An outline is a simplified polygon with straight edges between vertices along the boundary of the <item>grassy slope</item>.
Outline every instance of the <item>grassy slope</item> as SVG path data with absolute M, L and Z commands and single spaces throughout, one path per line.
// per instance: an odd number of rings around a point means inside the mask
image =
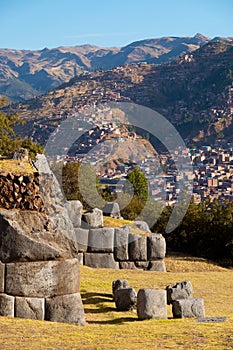
M 116 349 L 120 350 L 127 349 L 172 349 L 177 347 L 181 349 L 233 349 L 233 308 L 232 304 L 233 270 L 227 270 L 198 259 L 170 258 L 166 260 L 169 272 L 162 273 L 126 270 L 94 269 L 86 267 L 81 267 L 81 291 L 85 309 L 87 325 L 84 327 L 62 324 L 0 317 L 0 349 L 54 349 L 58 350 L 69 349 Z M 176 320 L 172 319 L 171 307 L 168 305 L 168 320 L 158 320 L 138 321 L 135 312 L 117 312 L 111 297 L 111 281 L 118 278 L 127 278 L 130 284 L 137 290 L 144 287 L 164 289 L 168 284 L 187 279 L 192 282 L 196 297 L 203 297 L 205 302 L 206 316 L 227 316 L 227 322 L 213 324 L 197 323 L 195 319 L 188 319 Z

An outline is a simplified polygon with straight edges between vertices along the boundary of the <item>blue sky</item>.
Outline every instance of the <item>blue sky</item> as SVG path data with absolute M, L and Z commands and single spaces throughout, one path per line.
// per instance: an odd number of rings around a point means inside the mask
M 233 25 L 232 21 L 233 5 L 233 0 L 115 0 L 89 0 L 84 1 L 78 0 L 0 0 L 0 48 L 29 49 L 41 49 L 45 47 L 70 46 L 89 43 L 95 45 L 107 47 L 114 46 L 123 46 L 133 41 L 164 36 L 192 36 L 199 32 L 209 37 L 222 36 L 233 36 Z

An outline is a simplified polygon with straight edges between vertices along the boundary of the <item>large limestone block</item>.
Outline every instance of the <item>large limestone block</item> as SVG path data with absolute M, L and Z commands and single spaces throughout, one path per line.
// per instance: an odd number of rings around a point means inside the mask
M 88 227 L 94 228 L 98 228 L 103 227 L 103 214 L 102 210 L 98 209 L 99 208 L 95 208 L 90 211 L 83 214 L 83 219 L 85 223 L 86 223 Z
M 73 224 L 74 228 L 79 227 L 81 226 L 81 222 L 82 216 L 83 207 L 82 203 L 78 200 L 69 200 L 71 201 L 66 201 L 64 205 L 68 212 L 70 219 Z
M 189 299 L 184 299 L 176 300 L 173 302 L 172 307 L 173 317 L 176 318 L 183 318 L 194 317 L 201 318 L 205 317 L 204 302 L 204 300 L 200 298 L 187 298 Z
M 103 208 L 103 212 L 106 216 L 110 216 L 114 218 L 120 218 L 121 216 L 119 204 L 115 202 L 107 202 Z
M 147 232 L 151 232 L 149 227 L 147 223 L 147 222 L 139 220 L 135 220 L 137 221 L 134 221 L 134 225 L 140 229 L 141 230 Z
M 148 238 L 147 236 L 147 246 L 148 260 L 153 260 L 162 259 L 165 257 L 166 253 L 166 242 L 164 237 L 160 234 L 156 233 L 152 233 Z
M 130 287 L 130 286 L 127 280 L 125 279 L 116 279 L 118 280 L 114 280 L 112 283 L 112 292 L 113 298 L 114 300 L 114 295 L 117 290 L 119 289 L 126 288 Z
M 115 260 L 120 261 L 126 261 L 129 259 L 128 252 L 128 236 L 130 232 L 130 227 L 128 226 L 123 226 L 125 227 L 115 228 L 114 248 L 114 254 Z
M 48 297 L 67 294 L 72 294 L 78 292 L 80 284 L 79 269 L 79 264 L 76 258 L 62 261 L 34 262 L 27 263 L 25 262 L 6 264 L 6 284 L 5 288 L 7 294 L 16 296 L 37 297 Z
M 129 260 L 132 261 L 146 261 L 147 259 L 147 237 L 133 234 L 129 234 L 129 247 L 128 245 L 129 253 Z
M 4 294 L 0 294 L 0 316 L 14 317 L 14 298 L 15 297 Z
M 113 254 L 109 253 L 85 253 L 84 258 L 84 264 L 87 266 L 95 268 L 104 268 L 119 269 L 119 263 L 114 260 L 114 258 Z
M 75 232 L 76 240 L 78 244 L 78 251 L 81 252 L 86 252 L 88 247 L 88 242 L 89 230 L 87 229 L 79 228 L 75 228 Z
M 99 253 L 104 252 L 109 253 L 113 253 L 114 249 L 114 228 L 108 227 L 103 228 L 91 229 L 89 231 L 88 247 L 88 251 L 91 252 L 97 252 Z
M 163 259 L 157 259 L 159 260 L 150 261 L 148 265 L 147 270 L 151 271 L 162 272 L 166 272 L 166 267 L 165 263 Z
M 192 285 L 190 281 L 184 281 L 180 282 L 175 283 L 177 284 L 170 285 L 166 287 L 167 295 L 167 301 L 168 305 L 173 303 L 175 300 L 182 299 L 192 298 L 193 293 L 193 289 Z
M 78 245 L 75 238 L 68 237 L 68 235 L 64 235 L 54 224 L 50 217 L 44 214 L 31 211 L 7 210 L 0 210 L 0 260 L 4 262 L 31 261 L 37 261 L 52 260 L 60 258 L 72 258 L 78 254 Z
M 85 318 L 83 306 L 80 294 L 76 293 L 74 294 L 58 296 L 51 298 L 46 298 L 46 320 L 55 322 L 68 323 L 78 325 L 85 325 Z
M 137 268 L 134 262 L 132 261 L 120 261 L 119 264 L 120 269 L 125 269 L 136 270 Z
M 5 264 L 4 264 L 0 262 L 0 293 L 4 293 L 4 289 L 5 273 Z
M 120 311 L 127 311 L 132 309 L 136 306 L 137 300 L 137 294 L 133 288 L 129 287 L 130 288 L 123 288 L 116 290 L 114 294 L 114 298 L 117 310 Z
M 40 320 L 44 320 L 45 312 L 45 300 L 44 298 L 40 298 L 20 297 L 16 297 L 15 300 L 15 317 L 22 318 Z
M 166 291 L 162 290 L 146 289 L 140 289 L 138 293 L 137 300 L 137 310 L 138 318 L 142 320 L 146 319 L 157 318 L 161 318 L 166 319 L 167 317 L 167 311 L 166 307 L 167 303 L 166 296 Z

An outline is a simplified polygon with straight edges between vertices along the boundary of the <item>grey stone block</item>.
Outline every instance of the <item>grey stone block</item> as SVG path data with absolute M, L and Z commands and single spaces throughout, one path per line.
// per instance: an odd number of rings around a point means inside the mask
M 114 296 L 114 298 L 117 310 L 120 311 L 127 311 L 132 309 L 136 306 L 137 300 L 137 294 L 133 288 L 122 288 L 124 289 L 119 289 L 115 291 Z
M 88 248 L 88 252 L 97 252 L 99 253 L 104 252 L 109 253 L 113 253 L 114 239 L 114 229 L 109 227 L 105 227 L 107 228 L 90 229 L 89 233 Z
M 5 275 L 5 264 L 4 264 L 0 262 L 0 293 L 4 293 Z
M 3 232 L 0 236 L 0 259 L 2 262 L 31 261 L 39 261 L 52 260 L 60 258 L 71 258 L 78 253 L 78 246 L 74 237 L 69 237 L 69 233 L 64 233 L 66 227 L 66 231 L 69 232 L 69 228 L 66 224 L 62 232 L 60 229 L 60 225 L 56 226 L 50 216 L 41 213 L 29 211 L 0 210 L 0 232 Z
M 164 237 L 160 234 L 156 233 L 152 233 L 148 238 L 147 236 L 147 246 L 148 260 L 151 260 L 162 259 L 165 257 L 166 253 L 166 242 Z
M 148 266 L 149 262 L 147 261 L 135 261 L 135 264 L 136 268 L 144 270 L 147 270 L 148 268 Z
M 119 204 L 115 202 L 107 202 L 103 208 L 103 212 L 105 216 L 110 216 L 114 218 L 120 218 L 121 216 L 120 211 Z
M 88 241 L 89 229 L 77 228 L 75 228 L 75 232 L 76 238 L 78 245 L 78 251 L 81 252 L 86 252 L 88 247 Z
M 40 320 L 44 320 L 45 312 L 45 300 L 44 298 L 40 298 L 20 297 L 16 297 L 15 300 L 15 317 L 22 318 Z
M 182 299 L 192 298 L 193 294 L 193 289 L 192 285 L 190 281 L 184 281 L 171 285 L 170 285 L 166 287 L 167 295 L 167 301 L 168 305 L 173 303 L 175 300 Z
M 85 318 L 83 306 L 80 294 L 78 293 L 73 294 L 58 296 L 51 298 L 46 298 L 46 317 L 45 315 L 46 320 L 54 322 L 68 323 L 78 325 L 85 325 Z
M 83 217 L 82 217 L 85 223 L 86 223 L 88 227 L 95 228 L 99 228 L 103 227 L 103 214 L 102 210 L 98 209 L 99 208 L 95 208 L 90 211 L 83 214 Z
M 80 282 L 79 271 L 79 264 L 77 259 L 70 259 L 62 261 L 34 262 L 12 263 L 6 265 L 6 283 L 5 290 L 7 294 L 16 296 L 37 297 L 46 297 L 75 293 L 79 291 Z
M 126 269 L 135 270 L 137 269 L 134 262 L 130 261 L 120 261 L 119 264 L 120 269 Z
M 66 201 L 64 205 L 68 212 L 68 214 L 72 223 L 75 229 L 76 228 L 81 226 L 81 221 L 82 217 L 83 207 L 82 203 L 78 200 L 69 200 L 71 201 Z
M 84 265 L 84 253 L 82 253 L 80 252 L 77 257 L 78 261 L 80 265 Z
M 132 261 L 146 261 L 147 259 L 147 237 L 133 234 L 129 234 L 129 243 L 128 247 L 129 251 L 129 260 Z
M 149 262 L 147 270 L 152 271 L 162 272 L 166 272 L 166 267 L 165 263 L 163 259 L 159 259 L 155 261 L 151 261 Z
M 14 298 L 15 297 L 4 294 L 0 294 L 0 316 L 14 317 Z
M 128 250 L 128 236 L 130 232 L 130 227 L 128 226 L 123 226 L 125 227 L 115 228 L 114 248 L 114 254 L 115 260 L 120 261 L 126 261 L 129 259 Z
M 148 222 L 142 221 L 137 220 L 135 221 L 134 222 L 135 226 L 137 227 L 141 230 L 147 232 L 151 232 L 149 227 L 147 223 Z
M 137 310 L 138 318 L 142 320 L 147 319 L 155 318 L 159 318 L 166 319 L 167 317 L 167 310 L 166 306 L 167 304 L 166 295 L 166 291 L 162 290 L 146 289 L 140 289 L 138 293 L 137 300 Z
M 113 254 L 109 253 L 85 253 L 84 258 L 84 264 L 87 266 L 95 268 L 104 268 L 119 269 L 119 263 L 114 260 L 114 258 Z
M 204 300 L 200 298 L 189 298 L 187 299 L 182 299 L 173 301 L 172 308 L 173 317 L 176 318 L 185 318 L 194 317 L 201 318 L 205 317 L 204 302 Z
M 117 279 L 119 280 L 114 280 L 112 283 L 112 292 L 113 298 L 114 300 L 114 296 L 115 292 L 119 289 L 126 288 L 130 287 L 127 280 L 125 279 Z

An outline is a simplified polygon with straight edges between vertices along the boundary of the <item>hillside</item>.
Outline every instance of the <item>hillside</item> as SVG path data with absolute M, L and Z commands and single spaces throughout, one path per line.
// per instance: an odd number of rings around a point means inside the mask
M 16 131 L 22 135 L 27 135 L 40 142 L 45 143 L 53 129 L 69 116 L 74 115 L 89 106 L 107 103 L 111 101 L 125 101 L 132 102 L 149 107 L 159 112 L 174 124 L 189 145 L 220 142 L 232 142 L 233 128 L 232 120 L 233 108 L 233 41 L 222 42 L 214 41 L 205 45 L 191 54 L 187 54 L 172 62 L 159 65 L 148 64 L 128 65 L 120 66 L 110 70 L 82 74 L 72 79 L 58 88 L 40 97 L 30 100 L 23 104 L 11 106 L 9 112 L 17 111 L 27 122 L 24 126 L 20 126 Z
M 197 34 L 193 37 L 167 37 L 143 40 L 131 43 L 125 47 L 105 48 L 89 45 L 76 46 L 70 47 L 62 47 L 34 51 L 24 50 L 0 49 L 0 94 L 6 95 L 11 101 L 23 101 L 46 92 L 69 80 L 83 71 L 94 71 L 98 69 L 110 69 L 119 65 L 136 63 L 145 61 L 157 64 L 167 62 L 177 57 L 185 52 L 190 52 L 195 50 L 210 40 L 210 39 L 200 34 Z

